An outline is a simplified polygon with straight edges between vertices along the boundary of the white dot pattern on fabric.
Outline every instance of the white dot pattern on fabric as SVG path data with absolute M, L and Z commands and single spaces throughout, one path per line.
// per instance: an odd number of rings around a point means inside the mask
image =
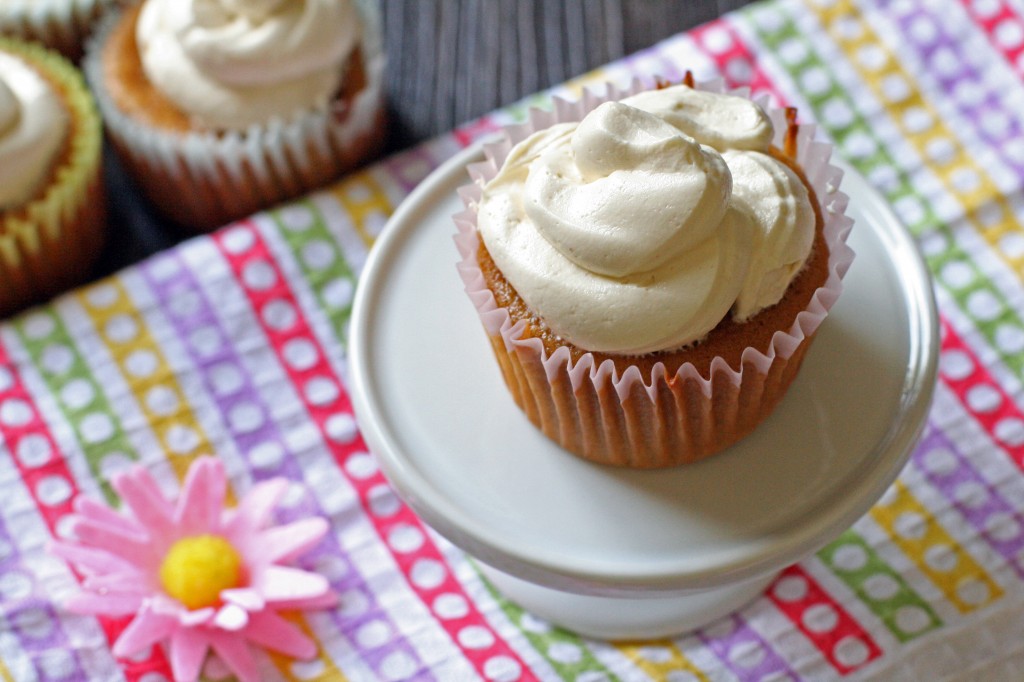
M 961 289 L 971 284 L 975 278 L 975 273 L 971 266 L 962 261 L 948 261 L 942 268 L 940 274 L 943 281 L 950 287 L 954 289 Z
M 67 383 L 60 391 L 61 400 L 70 410 L 77 410 L 86 406 L 91 403 L 95 396 L 95 392 L 91 383 L 87 379 L 77 378 Z
M 689 671 L 683 670 L 673 670 L 668 672 L 666 678 L 666 682 L 700 682 L 700 678 L 695 674 Z
M 967 307 L 974 316 L 984 321 L 991 321 L 998 317 L 1004 310 L 1003 304 L 989 291 L 981 289 L 970 294 L 967 300 Z
M 924 458 L 924 464 L 928 471 L 939 476 L 944 476 L 953 472 L 957 467 L 958 463 L 956 457 L 953 452 L 946 448 L 935 448 L 927 452 Z
M 863 640 L 859 638 L 851 636 L 847 636 L 839 641 L 835 646 L 833 654 L 838 662 L 848 667 L 857 667 L 864 663 L 868 658 L 870 652 L 867 646 Z
M 137 378 L 143 378 L 151 376 L 156 370 L 158 366 L 158 359 L 151 351 L 145 350 L 136 350 L 127 356 L 124 364 L 129 374 Z
M 645 660 L 658 664 L 664 664 L 669 663 L 672 659 L 672 653 L 668 648 L 661 646 L 642 646 L 637 651 L 638 656 Z
M 384 658 L 380 665 L 380 673 L 385 680 L 396 682 L 407 680 L 416 672 L 417 668 L 415 661 L 404 651 L 395 651 Z
M 244 376 L 241 371 L 236 365 L 228 363 L 222 363 L 214 366 L 209 372 L 208 375 L 213 387 L 214 392 L 221 397 L 229 396 L 241 389 L 244 384 Z
M 336 278 L 325 285 L 322 292 L 324 303 L 328 308 L 339 310 L 344 309 L 351 305 L 354 291 L 353 283 L 350 280 L 342 278 Z
M 278 331 L 285 331 L 294 326 L 298 318 L 297 313 L 293 305 L 287 301 L 280 299 L 274 299 L 266 304 L 262 310 L 262 318 L 265 324 L 272 329 Z
M 442 563 L 434 559 L 426 558 L 421 558 L 416 561 L 413 566 L 410 574 L 412 582 L 418 587 L 425 590 L 430 590 L 438 588 L 444 581 L 446 577 L 446 572 Z
M 1024 30 L 1018 22 L 1012 18 L 1007 18 L 997 24 L 994 33 L 995 41 L 1002 47 L 1009 50 L 1019 47 L 1024 40 Z
M 859 570 L 868 564 L 868 556 L 863 547 L 855 544 L 844 544 L 837 548 L 832 556 L 832 561 L 837 568 L 844 571 L 854 571 Z
M 13 377 L 10 371 L 6 367 L 0 366 L 0 392 L 5 392 L 9 390 L 13 387 L 14 383 Z
M 115 432 L 115 427 L 112 421 L 108 415 L 101 413 L 93 413 L 84 417 L 79 425 L 79 429 L 82 437 L 87 443 L 94 444 L 101 443 L 111 438 Z
M 750 669 L 754 668 L 762 662 L 765 656 L 765 651 L 761 644 L 755 641 L 745 640 L 737 643 L 730 647 L 728 653 L 729 660 L 739 668 Z
M 33 588 L 33 583 L 30 577 L 22 573 L 9 570 L 7 572 L 0 574 L 0 598 L 9 603 L 10 601 L 23 599 L 30 596 Z
M 318 406 L 323 406 L 328 405 L 336 400 L 340 394 L 340 390 L 336 382 L 328 377 L 314 377 L 307 381 L 303 389 L 306 399 L 312 404 Z
M 994 434 L 998 440 L 1012 447 L 1018 447 L 1024 444 L 1024 421 L 1016 417 L 1006 417 L 997 422 L 994 429 Z
M 11 619 L 19 632 L 28 639 L 39 640 L 48 637 L 51 633 L 54 627 L 54 623 L 45 610 L 41 608 L 26 608 L 17 612 Z
M 392 516 L 398 512 L 401 506 L 399 500 L 391 488 L 384 484 L 379 484 L 370 489 L 369 494 L 369 499 L 370 511 L 375 517 L 382 518 L 386 518 Z
M 894 526 L 897 534 L 906 539 L 921 539 L 924 535 L 926 531 L 926 519 L 916 512 L 904 512 L 896 518 Z
M 805 61 L 808 55 L 808 51 L 805 45 L 801 40 L 795 39 L 790 39 L 781 43 L 776 51 L 781 60 L 790 65 L 797 65 Z
M 863 588 L 866 594 L 874 601 L 885 601 L 894 597 L 899 591 L 899 584 L 892 576 L 882 573 L 878 573 L 867 578 L 863 583 Z
M 33 411 L 27 402 L 23 400 L 15 398 L 9 398 L 0 403 L 0 424 L 10 427 L 19 427 L 24 426 L 31 422 L 33 417 Z
M 960 504 L 970 509 L 977 509 L 987 502 L 989 498 L 989 493 L 983 485 L 975 481 L 966 481 L 957 486 L 953 492 L 954 499 Z
M 223 342 L 219 331 L 216 327 L 210 326 L 206 326 L 191 331 L 188 336 L 189 344 L 196 354 L 201 358 L 207 359 L 211 357 L 220 350 Z
M 69 347 L 59 344 L 50 344 L 44 350 L 41 356 L 41 365 L 46 372 L 52 375 L 59 376 L 64 374 L 70 370 L 74 363 L 75 357 L 73 352 Z
M 104 333 L 109 340 L 115 343 L 125 343 L 134 339 L 139 332 L 139 327 L 136 321 L 130 316 L 126 314 L 121 314 L 113 317 L 107 322 L 104 328 Z
M 1017 538 L 1021 533 L 1022 528 L 1020 522 L 1007 512 L 997 512 L 990 515 L 985 521 L 985 531 L 995 540 L 1001 542 L 1008 542 Z
M 825 70 L 817 66 L 804 70 L 800 76 L 800 80 L 803 90 L 812 95 L 820 95 L 828 91 L 831 86 L 831 81 Z
M 949 350 L 941 352 L 940 362 L 941 372 L 951 379 L 956 380 L 964 380 L 974 372 L 974 364 L 971 358 L 965 352 L 958 350 Z
M 301 257 L 306 266 L 314 271 L 323 270 L 335 262 L 336 258 L 335 248 L 327 242 L 322 240 L 313 240 L 304 245 L 301 252 Z
M 1009 233 L 999 238 L 999 245 L 1002 251 L 1006 253 L 1007 257 L 1014 259 L 1024 256 L 1024 235 L 1017 233 Z
M 794 602 L 802 600 L 807 596 L 809 587 L 806 579 L 801 576 L 793 575 L 781 577 L 776 583 L 773 592 L 780 601 L 787 602 Z
M 927 628 L 931 622 L 929 614 L 923 609 L 917 606 L 909 605 L 899 607 L 895 614 L 895 625 L 903 632 L 909 634 L 915 634 L 920 632 Z
M 446 593 L 438 596 L 433 602 L 432 605 L 433 610 L 439 618 L 446 620 L 458 619 L 463 617 L 469 613 L 469 606 L 465 598 L 458 594 L 452 593 Z
M 277 281 L 277 275 L 272 265 L 264 260 L 254 260 L 247 263 L 244 267 L 242 274 L 243 281 L 247 287 L 257 291 L 264 291 L 271 288 Z
M 255 238 L 251 230 L 245 227 L 238 226 L 230 229 L 223 235 L 223 247 L 230 253 L 237 255 L 248 251 L 255 244 Z
M 815 604 L 805 610 L 801 616 L 802 622 L 809 631 L 817 633 L 825 633 L 834 630 L 838 624 L 839 620 L 838 614 L 833 606 L 829 604 Z
M 938 572 L 949 572 L 956 568 L 958 561 L 958 557 L 949 546 L 939 544 L 928 547 L 925 553 L 925 562 L 929 567 Z
M 733 42 L 728 32 L 722 26 L 712 25 L 701 34 L 701 38 L 706 49 L 713 54 L 723 54 L 732 46 Z
M 176 424 L 167 429 L 165 436 L 165 443 L 168 449 L 175 454 L 184 455 L 189 453 L 199 446 L 201 441 L 199 435 L 190 427 L 178 424 Z
M 305 206 L 295 204 L 284 207 L 278 211 L 278 216 L 285 229 L 297 232 L 307 230 L 313 225 L 314 217 L 311 211 Z
M 398 524 L 392 528 L 388 535 L 388 543 L 396 552 L 403 553 L 408 553 L 416 551 L 422 546 L 425 540 L 424 536 L 421 530 L 413 526 L 404 524 Z
M 294 370 L 299 371 L 304 371 L 314 367 L 319 359 L 317 350 L 315 346 L 310 340 L 301 337 L 297 337 L 286 342 L 283 347 L 283 357 L 288 366 Z
M 337 413 L 327 419 L 325 425 L 325 430 L 328 437 L 333 441 L 343 444 L 347 444 L 354 441 L 358 433 L 356 423 L 352 415 L 345 413 Z
M 495 640 L 493 634 L 485 628 L 480 626 L 472 625 L 461 628 L 457 634 L 457 638 L 461 646 L 470 649 L 486 649 L 493 645 Z
M 365 479 L 371 477 L 377 472 L 378 468 L 375 458 L 370 454 L 365 452 L 351 454 L 345 462 L 345 469 L 353 478 L 360 479 Z
M 37 660 L 47 680 L 62 680 L 72 678 L 75 673 L 75 663 L 70 652 L 58 649 L 50 649 L 42 654 Z
M 278 467 L 282 461 L 285 453 L 281 444 L 275 441 L 268 441 L 259 444 L 251 449 L 249 453 L 249 458 L 253 466 L 260 469 L 272 469 Z
M 30 468 L 36 468 L 45 464 L 50 461 L 53 453 L 49 442 L 46 437 L 40 434 L 26 434 L 18 443 L 16 451 L 19 460 L 23 466 Z
M 126 454 L 118 452 L 114 452 L 105 455 L 100 462 L 100 469 L 105 479 L 109 480 L 115 475 L 123 472 L 129 469 L 132 465 L 132 461 Z
M 554 660 L 560 663 L 568 665 L 579 663 L 583 659 L 583 654 L 579 646 L 568 642 L 554 642 L 548 648 L 548 655 Z
M 324 674 L 326 669 L 323 661 L 318 659 L 306 661 L 295 661 L 291 663 L 290 668 L 291 672 L 300 680 L 309 680 L 320 679 Z
M 35 312 L 28 315 L 23 321 L 23 332 L 29 339 L 38 340 L 50 336 L 56 329 L 56 322 L 50 315 L 44 312 Z
M 178 410 L 179 402 L 176 392 L 170 388 L 162 385 L 157 385 L 150 389 L 146 394 L 145 403 L 147 408 L 156 415 L 161 416 L 168 416 L 173 414 Z
M 981 580 L 976 578 L 968 578 L 963 580 L 957 585 L 956 592 L 958 597 L 964 602 L 973 606 L 979 606 L 987 602 L 991 595 L 990 590 L 987 584 Z
M 1007 323 L 999 326 L 995 332 L 995 341 L 1000 350 L 1006 353 L 1016 353 L 1024 351 L 1024 330 L 1015 324 Z
M 238 433 L 249 433 L 256 430 L 262 426 L 265 420 L 263 412 L 260 406 L 256 404 L 245 402 L 234 406 L 230 409 L 228 419 L 232 429 Z
M 489 680 L 493 682 L 512 682 L 520 678 L 522 672 L 520 664 L 512 658 L 505 656 L 495 656 L 487 660 L 484 664 L 483 668 L 484 676 Z
M 385 644 L 391 639 L 391 627 L 386 623 L 379 620 L 375 620 L 364 624 L 356 631 L 356 639 L 360 646 L 364 648 L 376 648 Z

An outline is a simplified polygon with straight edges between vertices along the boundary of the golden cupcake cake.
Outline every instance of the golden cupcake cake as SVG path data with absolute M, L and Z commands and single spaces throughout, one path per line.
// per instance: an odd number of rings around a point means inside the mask
M 89 46 L 85 61 L 86 76 L 96 93 L 111 141 L 146 196 L 167 216 L 187 229 L 206 230 L 318 188 L 369 158 L 379 149 L 384 133 L 382 90 L 383 60 L 377 19 L 367 4 L 344 0 L 145 0 L 109 17 Z
M 81 57 L 85 42 L 99 19 L 106 10 L 117 5 L 120 0 L 0 0 L 0 35 L 40 43 L 63 54 L 67 58 L 74 61 Z
M 505 139 L 487 147 L 487 161 L 470 169 L 476 182 L 463 193 L 468 209 L 457 217 L 460 270 L 515 402 L 538 428 L 569 451 L 598 463 L 637 468 L 657 468 L 693 462 L 722 450 L 748 434 L 773 411 L 796 376 L 815 331 L 841 290 L 841 278 L 853 257 L 844 240 L 852 222 L 843 214 L 847 198 L 836 190 L 842 173 L 827 164 L 831 146 L 814 140 L 811 126 L 799 130 L 784 111 L 770 112 L 744 95 L 724 93 L 718 84 L 680 85 L 641 91 L 639 84 L 601 101 L 590 95 L 575 103 L 560 102 L 555 112 L 534 112 L 529 124 L 508 129 Z
M 77 69 L 61 56 L 37 44 L 0 37 L 0 315 L 4 316 L 85 280 L 102 245 L 106 216 L 102 177 L 102 128 L 94 102 Z

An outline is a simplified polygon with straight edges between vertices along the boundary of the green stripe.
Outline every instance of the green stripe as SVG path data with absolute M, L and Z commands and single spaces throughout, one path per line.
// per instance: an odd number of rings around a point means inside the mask
M 917 200 L 922 209 L 920 219 L 906 225 L 916 237 L 921 237 L 936 233 L 944 237 L 945 247 L 925 256 L 928 267 L 998 355 L 1003 364 L 1020 377 L 1024 377 L 1024 353 L 1004 353 L 996 340 L 997 329 L 1004 324 L 1011 324 L 1019 330 L 1024 326 L 1004 296 L 975 264 L 969 254 L 958 245 L 950 225 L 940 220 L 927 198 L 914 190 L 908 178 L 908 171 L 885 149 L 885 142 L 876 135 L 870 122 L 860 115 L 855 101 L 840 83 L 826 61 L 816 52 L 815 47 L 798 29 L 788 16 L 779 21 L 777 30 L 770 32 L 760 26 L 752 15 L 758 10 L 749 8 L 741 13 L 763 44 L 776 55 L 784 42 L 797 41 L 807 48 L 803 61 L 788 63 L 776 58 L 776 63 L 787 72 L 798 88 L 804 73 L 815 68 L 827 79 L 828 86 L 813 94 L 801 91 L 814 113 L 819 125 L 829 133 L 841 151 L 852 135 L 865 136 L 874 143 L 875 150 L 872 154 L 857 158 L 846 157 L 856 169 L 868 177 L 882 167 L 891 169 L 894 181 L 889 188 L 879 188 L 891 206 L 908 197 Z M 968 299 L 977 292 L 985 292 L 997 301 L 1002 312 L 990 320 L 979 320 L 969 312 Z M 822 111 L 827 104 L 836 101 L 844 103 L 851 113 L 850 121 L 844 126 L 829 125 Z M 969 281 L 963 284 L 949 281 L 943 268 L 952 263 L 958 263 L 969 272 Z M 776 4 L 770 10 L 782 16 L 783 4 Z
M 531 627 L 531 615 L 499 593 L 482 574 L 471 556 L 469 559 L 482 583 L 507 618 L 525 637 L 533 647 L 552 667 L 560 677 L 568 682 L 576 680 L 583 673 L 599 673 L 604 675 L 607 682 L 615 682 L 620 679 L 593 655 L 588 646 L 581 638 L 570 632 L 552 625 L 540 632 Z M 557 646 L 572 647 L 579 652 L 579 657 L 570 663 L 557 660 L 550 653 L 550 649 Z
M 941 627 L 942 621 L 926 601 L 909 586 L 900 574 L 887 565 L 869 545 L 852 530 L 848 530 L 836 540 L 820 550 L 817 556 L 829 567 L 888 628 L 903 643 Z M 852 562 L 843 560 L 843 553 L 855 556 L 856 560 Z
M 109 456 L 120 456 L 136 462 L 138 457 L 104 393 L 76 346 L 66 327 L 51 308 L 41 308 L 29 316 L 16 318 L 14 325 L 20 340 L 63 416 L 72 426 L 93 478 L 97 481 L 107 501 L 114 507 L 119 503 L 119 498 L 102 473 L 102 461 Z M 101 442 L 93 442 L 86 438 L 91 421 L 105 418 L 109 419 L 110 436 Z M 63 391 L 73 382 L 79 382 L 85 394 L 91 394 L 87 402 L 70 406 L 65 402 Z
M 327 227 L 326 219 L 311 200 L 301 200 L 269 213 L 278 228 L 278 232 L 289 248 L 303 276 L 316 298 L 319 308 L 328 318 L 331 328 L 342 348 L 347 350 L 347 330 L 352 308 L 352 297 L 357 279 L 335 237 Z M 298 230 L 282 218 L 282 214 L 303 210 L 308 212 L 308 222 L 299 223 L 305 226 Z M 309 248 L 315 248 L 330 256 L 320 260 L 307 258 Z M 348 296 L 339 296 L 341 290 L 347 290 Z

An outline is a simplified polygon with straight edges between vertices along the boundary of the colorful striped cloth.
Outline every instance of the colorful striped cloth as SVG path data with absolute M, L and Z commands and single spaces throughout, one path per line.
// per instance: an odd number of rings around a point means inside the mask
M 323 515 L 332 531 L 300 564 L 325 575 L 342 598 L 335 610 L 307 614 L 299 624 L 321 644 L 318 659 L 301 663 L 264 655 L 268 680 L 639 680 L 1024 679 L 1024 199 L 1024 4 L 1017 0 L 768 0 L 681 35 L 558 89 L 571 95 L 587 84 L 639 74 L 677 79 L 689 68 L 701 79 L 720 74 L 732 85 L 750 85 L 820 123 L 841 154 L 883 194 L 917 240 L 932 271 L 942 318 L 942 373 L 925 434 L 902 475 L 880 503 L 835 541 L 782 574 L 760 598 L 732 616 L 681 638 L 627 645 L 584 640 L 527 614 L 492 590 L 469 558 L 426 527 L 391 491 L 357 431 L 346 384 L 346 329 L 357 276 L 388 215 L 419 181 L 453 153 L 547 96 L 504 110 L 345 179 L 333 188 L 190 242 L 0 326 L 0 680 L 167 680 L 170 668 L 160 646 L 130 660 L 114 659 L 109 646 L 128 621 L 71 615 L 57 606 L 77 586 L 75 573 L 44 549 L 50 538 L 64 534 L 73 496 L 82 493 L 117 504 L 108 477 L 131 463 L 143 463 L 172 494 L 192 459 L 211 452 L 224 462 L 235 497 L 262 479 L 283 475 L 293 481 L 278 520 Z

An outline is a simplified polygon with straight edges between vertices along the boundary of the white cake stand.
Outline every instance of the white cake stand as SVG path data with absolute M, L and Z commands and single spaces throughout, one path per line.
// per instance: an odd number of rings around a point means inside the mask
M 351 324 L 350 364 L 356 413 L 366 440 L 394 488 L 430 526 L 478 560 L 487 576 L 506 596 L 542 618 L 588 636 L 618 639 L 661 637 L 693 629 L 725 615 L 760 594 L 779 571 L 831 541 L 869 509 L 899 473 L 923 427 L 935 381 L 938 350 L 937 316 L 927 271 L 909 236 L 864 179 L 847 167 L 843 185 L 856 223 L 850 241 L 858 255 L 845 280 L 845 291 L 822 327 L 799 375 L 775 413 L 739 444 L 703 462 L 667 470 L 631 471 L 590 464 L 561 449 L 534 428 L 509 397 L 479 321 L 457 273 L 452 215 L 462 209 L 455 188 L 467 182 L 466 163 L 482 158 L 479 149 L 470 149 L 450 160 L 417 188 L 397 211 L 371 253 L 357 292 Z

